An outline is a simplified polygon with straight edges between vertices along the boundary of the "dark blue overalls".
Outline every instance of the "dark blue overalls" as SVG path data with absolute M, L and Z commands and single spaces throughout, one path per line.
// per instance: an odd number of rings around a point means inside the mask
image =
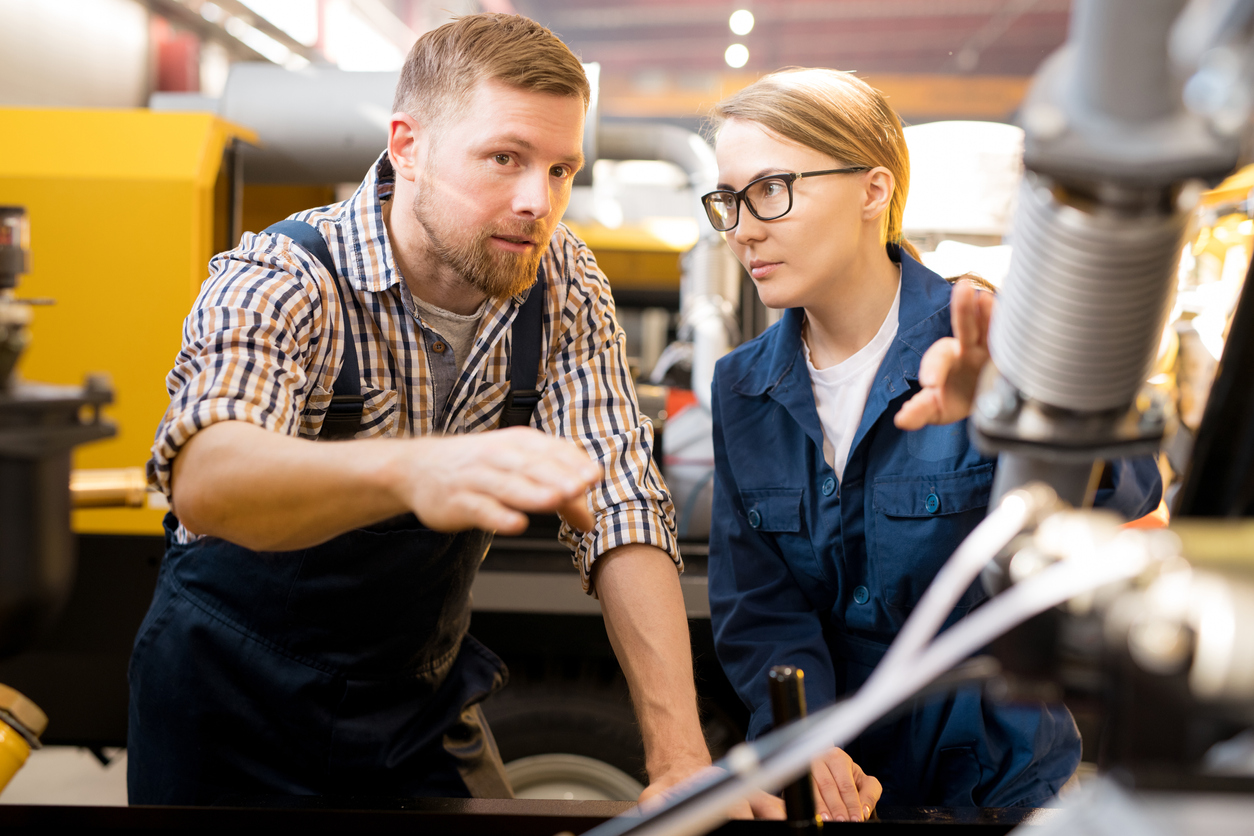
M 411 513 L 304 550 L 260 553 L 208 536 L 185 545 L 175 542 L 176 518 L 166 515 L 167 548 L 154 599 L 135 642 L 129 674 L 128 788 L 130 804 L 244 803 L 275 795 L 327 795 L 508 797 L 512 794 L 478 704 L 507 681 L 503 662 L 467 633 L 470 617 L 470 587 L 493 536 L 481 529 L 449 534 L 430 531 Z M 355 345 L 351 332 L 323 435 L 344 435 L 343 412 L 353 433 L 362 414 Z M 512 368 L 538 370 L 540 318 L 544 280 L 542 275 L 514 324 L 521 330 Z M 340 283 L 324 242 L 310 226 L 286 221 L 268 230 L 287 234 L 322 261 Z M 524 373 L 513 386 L 503 423 L 528 423 L 534 400 Z
M 822 430 L 802 349 L 803 310 L 788 310 L 778 324 L 718 361 L 713 389 L 715 484 L 709 563 L 709 590 L 716 650 L 729 679 L 751 712 L 749 738 L 758 737 L 772 725 L 766 673 L 772 665 L 791 664 L 804 669 L 808 709 L 815 711 L 861 687 L 946 559 L 986 514 L 996 462 L 971 445 L 964 421 L 907 432 L 895 427 L 892 416 L 917 391 L 921 356 L 936 340 L 950 335 L 950 284 L 893 246 L 889 254 L 902 265 L 898 333 L 877 371 L 841 481 L 824 459 Z M 1073 773 L 1080 758 L 1080 738 L 1070 713 L 1061 705 L 997 703 L 970 686 L 947 695 L 915 700 L 905 713 L 866 732 L 846 747 L 851 757 L 883 783 L 882 804 L 951 806 L 1035 806 L 1050 798 Z M 1161 483 L 1153 457 L 1113 461 L 1114 487 L 1098 491 L 1096 503 L 1138 518 L 1159 504 Z M 987 598 L 978 580 L 964 595 L 948 621 L 949 626 Z

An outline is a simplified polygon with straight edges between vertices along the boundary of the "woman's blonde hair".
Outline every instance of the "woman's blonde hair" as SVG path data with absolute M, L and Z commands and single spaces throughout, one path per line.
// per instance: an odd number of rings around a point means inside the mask
M 898 244 L 918 260 L 919 252 L 903 237 L 902 220 L 909 184 L 909 156 L 900 120 L 887 103 L 883 94 L 850 73 L 822 68 L 789 68 L 767 75 L 719 103 L 714 110 L 716 129 L 729 119 L 740 119 L 756 123 L 785 138 L 826 154 L 846 165 L 882 166 L 893 174 L 894 189 L 881 232 L 884 242 Z

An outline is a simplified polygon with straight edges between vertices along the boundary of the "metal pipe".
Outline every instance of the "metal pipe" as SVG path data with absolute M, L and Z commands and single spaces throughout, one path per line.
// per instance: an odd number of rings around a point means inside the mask
M 145 471 L 142 467 L 108 469 L 74 469 L 70 475 L 70 485 L 71 503 L 73 508 L 126 507 L 139 508 L 147 507 L 148 487 Z

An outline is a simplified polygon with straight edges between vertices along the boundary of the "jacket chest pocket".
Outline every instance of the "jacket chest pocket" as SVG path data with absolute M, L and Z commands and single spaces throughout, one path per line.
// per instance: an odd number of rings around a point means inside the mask
M 893 476 L 876 478 L 873 488 L 874 523 L 869 555 L 886 604 L 907 612 L 915 606 L 923 592 L 960 543 L 985 515 L 992 484 L 993 463 L 986 463 L 970 469 L 927 476 Z M 969 608 L 983 596 L 973 587 L 959 603 L 959 608 Z
M 398 393 L 394 390 L 362 389 L 363 409 L 359 431 L 354 438 L 391 437 L 397 436 L 397 411 Z M 318 385 L 310 394 L 300 418 L 299 436 L 306 438 L 318 438 L 325 416 L 333 394 Z
M 817 558 L 811 533 L 803 523 L 803 489 L 797 488 L 741 489 L 740 494 L 747 526 L 772 538 L 805 595 L 819 606 L 824 597 L 818 593 L 830 586 L 830 579 Z

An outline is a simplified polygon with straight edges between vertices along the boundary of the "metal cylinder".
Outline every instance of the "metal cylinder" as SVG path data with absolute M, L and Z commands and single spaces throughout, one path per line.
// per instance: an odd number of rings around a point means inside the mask
M 1172 23 L 1184 5 L 1184 0 L 1077 0 L 1072 13 L 1072 26 L 1069 42 L 1076 53 L 1075 73 L 1072 77 L 1073 93 L 1092 112 L 1131 122 L 1146 122 L 1172 114 L 1180 104 L 1177 86 L 1172 82 L 1168 57 L 1167 43 Z M 1111 55 L 1120 59 L 1112 62 Z
M 1063 204 L 1053 193 L 1049 179 L 1028 173 L 1022 185 L 1013 230 L 1014 255 L 990 330 L 989 349 L 1000 373 L 1025 396 L 1059 408 L 1082 412 L 1099 412 L 1129 407 L 1145 380 L 1155 357 L 1174 294 L 1177 259 L 1188 218 L 1180 211 L 1163 212 L 1159 207 L 1115 209 L 1109 203 L 1087 206 Z
M 806 710 L 804 691 L 804 672 L 792 665 L 773 666 L 768 673 L 774 724 L 776 728 L 805 716 Z M 794 832 L 816 832 L 823 824 L 818 817 L 810 777 L 808 773 L 783 789 L 787 820 Z
M 0 453 L 0 659 L 27 647 L 59 614 L 69 596 L 76 565 L 76 541 L 70 529 L 70 451 L 68 447 L 48 455 L 12 457 Z
M 70 477 L 71 502 L 74 508 L 124 507 L 143 508 L 147 503 L 148 487 L 145 469 L 141 467 L 126 468 L 94 469 L 77 469 L 72 471 Z

